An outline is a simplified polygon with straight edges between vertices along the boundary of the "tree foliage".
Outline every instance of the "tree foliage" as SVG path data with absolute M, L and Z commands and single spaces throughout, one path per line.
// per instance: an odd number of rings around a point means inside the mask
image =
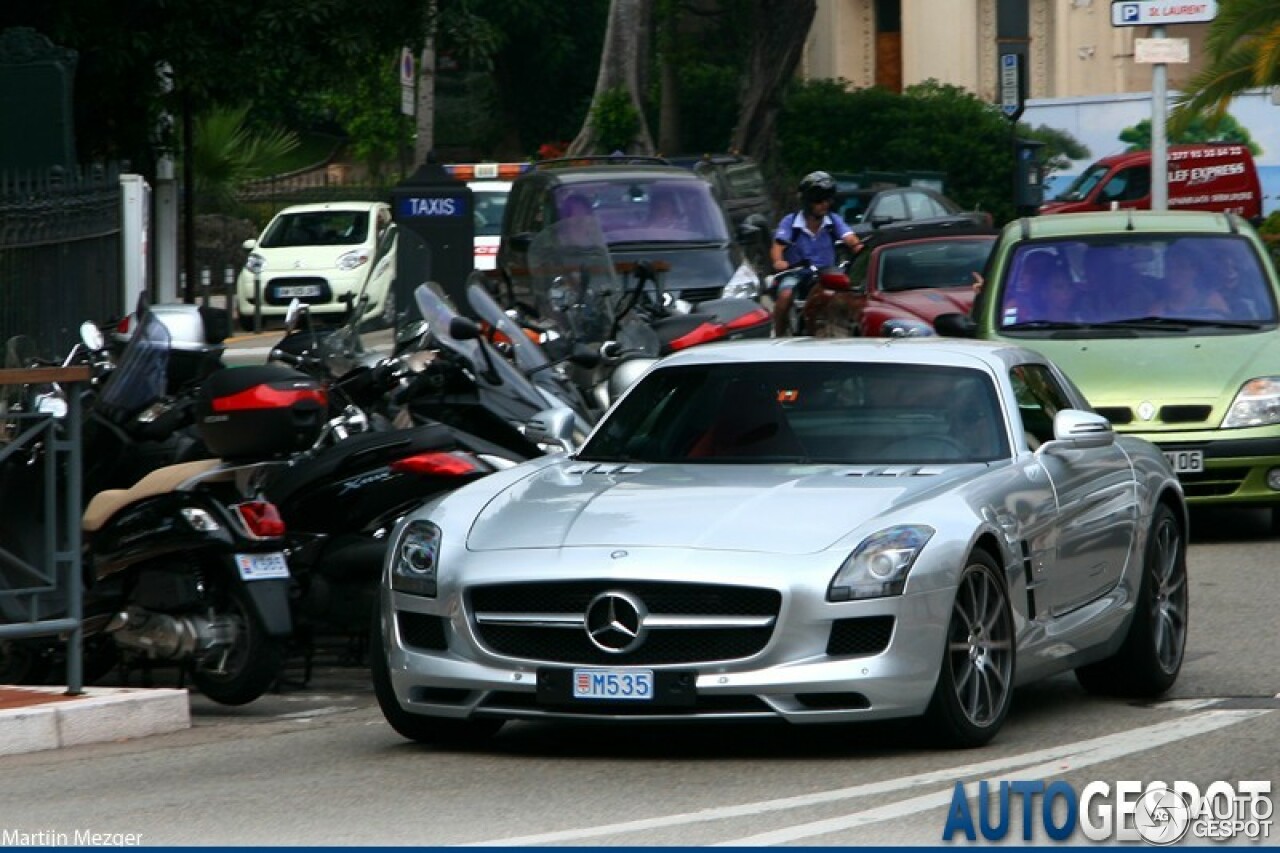
M 1248 130 L 1228 113 L 1216 120 L 1206 116 L 1192 115 L 1177 126 L 1166 128 L 1169 144 L 1216 142 L 1245 144 L 1255 156 L 1263 152 L 1253 140 Z M 1152 128 L 1150 119 L 1144 119 L 1135 125 L 1125 128 L 1119 135 L 1119 139 L 1128 145 L 1127 151 L 1145 150 L 1150 149 L 1152 142 Z
M 850 89 L 846 81 L 795 82 L 788 92 L 779 120 L 778 134 L 780 162 L 790 185 L 802 174 L 815 169 L 842 172 L 928 170 L 945 172 L 945 193 L 966 208 L 990 211 L 998 222 L 1012 217 L 1013 128 L 995 106 L 958 87 L 927 81 L 897 94 L 878 88 Z M 1057 157 L 1068 134 L 1055 135 L 1054 149 L 1045 153 Z M 1020 126 L 1019 135 L 1036 135 L 1037 131 Z M 1085 152 L 1075 140 L 1071 154 Z
M 1280 4 L 1273 0 L 1223 0 L 1215 19 L 1210 23 L 1205 46 L 1207 62 L 1200 72 L 1194 75 L 1184 90 L 1175 97 L 1175 108 L 1170 116 L 1170 132 L 1181 132 L 1196 117 L 1203 117 L 1211 126 L 1227 117 L 1231 98 L 1249 89 L 1280 84 Z
M 298 147 L 300 140 L 292 131 L 277 128 L 256 132 L 246 124 L 248 107 L 216 108 L 210 111 L 196 127 L 193 143 L 193 157 L 196 167 L 195 187 L 203 208 L 212 211 L 227 211 L 233 207 L 235 190 L 246 181 L 265 176 L 264 168 Z

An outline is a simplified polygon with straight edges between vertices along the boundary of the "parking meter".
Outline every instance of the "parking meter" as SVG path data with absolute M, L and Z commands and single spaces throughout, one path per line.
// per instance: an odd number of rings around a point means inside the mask
M 1015 140 L 1014 201 L 1018 216 L 1031 216 L 1037 213 L 1043 200 L 1043 178 L 1040 152 L 1045 144 L 1039 141 L 1019 139 Z
M 441 284 L 459 310 L 466 311 L 465 286 L 474 264 L 474 227 L 472 191 L 466 184 L 454 178 L 430 156 L 415 172 L 391 190 L 393 219 L 401 233 L 396 252 L 396 303 L 405 318 L 414 319 L 421 317 L 412 293 L 419 285 L 431 281 Z

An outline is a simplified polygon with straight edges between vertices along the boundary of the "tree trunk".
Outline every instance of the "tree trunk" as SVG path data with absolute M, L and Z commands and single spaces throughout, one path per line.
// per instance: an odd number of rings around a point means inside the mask
M 802 55 L 806 39 L 816 13 L 816 0 L 753 0 L 754 36 L 741 95 L 738 123 L 733 132 L 731 147 L 762 162 L 771 162 L 774 154 L 776 121 L 783 89 L 794 75 Z
M 604 94 L 620 89 L 626 92 L 638 117 L 637 131 L 628 146 L 628 153 L 651 154 L 655 150 L 642 105 L 648 67 L 652 0 L 611 0 L 609 16 L 594 95 L 582 128 L 569 147 L 568 155 L 599 153 L 600 135 L 593 121 L 597 106 Z
M 681 136 L 679 85 L 679 63 L 677 55 L 679 15 L 677 2 L 660 3 L 657 59 L 658 63 L 660 96 L 658 122 L 658 151 L 664 154 L 677 154 L 683 151 Z

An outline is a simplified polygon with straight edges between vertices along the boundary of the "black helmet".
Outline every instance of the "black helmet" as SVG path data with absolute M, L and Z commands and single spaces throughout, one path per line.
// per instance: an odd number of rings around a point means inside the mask
M 801 181 L 799 187 L 800 198 L 803 203 L 809 204 L 833 199 L 835 195 L 836 185 L 834 180 L 830 174 L 824 171 L 815 171 L 806 175 Z

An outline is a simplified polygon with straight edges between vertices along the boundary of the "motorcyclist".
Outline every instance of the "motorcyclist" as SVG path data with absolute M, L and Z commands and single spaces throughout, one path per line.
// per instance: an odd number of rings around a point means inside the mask
M 831 210 L 836 188 L 835 179 L 826 171 L 814 171 L 803 177 L 797 191 L 802 208 L 782 217 L 775 232 L 770 252 L 773 268 L 779 272 L 806 262 L 819 268 L 836 266 L 835 244 L 839 241 L 855 253 L 861 249 L 862 242 L 843 219 Z M 776 336 L 786 335 L 788 313 L 794 296 L 791 284 L 781 284 L 775 296 L 774 318 Z

